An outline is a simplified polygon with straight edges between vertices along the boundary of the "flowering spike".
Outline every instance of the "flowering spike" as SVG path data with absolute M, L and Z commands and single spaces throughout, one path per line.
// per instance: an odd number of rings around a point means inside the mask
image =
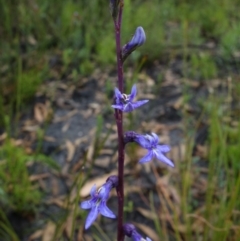
M 151 239 L 147 237 L 145 240 L 137 231 L 134 225 L 130 224 L 124 224 L 123 229 L 126 236 L 131 237 L 133 241 L 152 241 Z
M 90 193 L 91 197 L 90 200 L 84 201 L 81 204 L 81 208 L 84 209 L 91 209 L 86 220 L 85 227 L 85 229 L 88 229 L 96 219 L 99 213 L 106 217 L 111 218 L 116 218 L 115 214 L 106 206 L 107 199 L 108 200 L 111 189 L 117 187 L 118 183 L 118 177 L 114 175 L 108 178 L 105 184 L 104 184 L 97 190 L 95 184 L 91 189 Z
M 146 40 L 146 36 L 143 28 L 140 26 L 141 27 L 137 27 L 137 28 L 134 35 L 130 41 L 122 47 L 122 58 L 124 62 L 128 56 L 138 47 L 139 47 L 144 44 Z
M 146 149 L 148 150 L 148 152 L 139 162 L 139 163 L 143 163 L 151 161 L 151 159 L 155 158 L 163 162 L 172 167 L 174 167 L 174 166 L 173 162 L 166 157 L 165 154 L 166 153 L 170 151 L 170 147 L 166 145 L 160 145 L 158 144 L 159 140 L 157 135 L 154 133 L 151 134 L 153 135 L 135 135 L 134 140 L 136 142 L 141 146 Z
M 122 94 L 121 93 L 118 88 L 115 88 L 115 104 L 111 106 L 113 107 L 113 108 L 121 110 L 123 112 L 130 112 L 148 102 L 148 100 L 144 100 L 133 102 L 133 101 L 136 96 L 137 92 L 136 85 L 133 85 L 130 95 Z

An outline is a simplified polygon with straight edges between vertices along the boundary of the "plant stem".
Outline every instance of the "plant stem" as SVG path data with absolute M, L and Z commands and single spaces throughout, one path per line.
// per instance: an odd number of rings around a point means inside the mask
M 115 118 L 117 127 L 118 139 L 118 185 L 117 189 L 118 203 L 118 229 L 117 240 L 119 241 L 123 241 L 124 239 L 123 224 L 123 218 L 124 196 L 124 187 L 123 183 L 124 175 L 124 151 L 123 128 L 123 116 L 122 111 L 115 109 Z M 123 63 L 121 53 L 121 27 L 122 17 L 123 5 L 123 1 L 120 2 L 119 12 L 117 20 L 114 20 L 115 31 L 116 47 L 117 62 L 118 82 L 118 88 L 122 94 L 123 92 Z

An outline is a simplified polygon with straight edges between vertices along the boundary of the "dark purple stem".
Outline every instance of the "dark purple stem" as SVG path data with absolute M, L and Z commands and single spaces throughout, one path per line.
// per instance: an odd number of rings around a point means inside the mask
M 124 197 L 124 187 L 123 183 L 124 175 L 124 149 L 123 126 L 123 115 L 121 111 L 116 109 L 115 110 L 115 118 L 117 127 L 118 139 L 118 184 L 117 188 L 118 204 L 118 228 L 117 241 L 124 241 L 123 221 L 123 217 Z M 116 48 L 117 61 L 118 83 L 118 88 L 122 94 L 123 92 L 123 64 L 121 50 L 121 26 L 122 18 L 123 4 L 123 0 L 120 3 L 119 12 L 117 20 L 114 21 L 115 30 Z

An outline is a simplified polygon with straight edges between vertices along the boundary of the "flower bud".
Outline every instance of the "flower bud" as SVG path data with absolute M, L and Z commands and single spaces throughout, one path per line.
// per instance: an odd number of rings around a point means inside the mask
M 118 186 L 118 176 L 117 175 L 113 175 L 109 177 L 108 178 L 106 181 L 107 183 L 111 183 L 113 189 L 114 188 Z
M 136 137 L 138 134 L 136 132 L 132 131 L 127 131 L 126 133 L 125 131 L 124 138 L 124 143 L 125 145 L 130 142 L 135 142 Z
M 127 44 L 122 47 L 122 57 L 123 61 L 138 47 L 144 44 L 146 40 L 146 36 L 143 28 L 141 26 L 137 28 L 134 35 L 131 40 Z
M 152 241 L 151 239 L 147 237 L 145 240 L 137 231 L 134 225 L 128 223 L 123 225 L 124 234 L 127 236 L 132 238 L 132 240 L 137 241 Z
M 110 0 L 110 1 L 109 5 L 111 14 L 114 20 L 116 20 L 118 14 L 119 4 L 120 0 Z

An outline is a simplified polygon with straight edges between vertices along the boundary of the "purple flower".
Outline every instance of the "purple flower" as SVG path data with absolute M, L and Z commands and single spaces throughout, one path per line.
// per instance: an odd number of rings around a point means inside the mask
M 123 228 L 124 230 L 125 235 L 132 238 L 133 241 L 152 241 L 151 239 L 147 237 L 145 240 L 136 230 L 135 226 L 131 224 L 124 224 Z
M 109 194 L 112 188 L 117 186 L 118 182 L 118 180 L 117 176 L 111 176 L 102 187 L 101 187 L 97 190 L 95 185 L 91 188 L 90 195 L 91 195 L 91 199 L 87 201 L 83 201 L 81 204 L 81 208 L 84 209 L 91 209 L 87 217 L 85 225 L 85 229 L 88 229 L 96 219 L 99 213 L 106 217 L 111 218 L 116 218 L 115 214 L 106 206 L 107 199 L 109 198 Z
M 148 100 L 144 100 L 133 102 L 134 99 L 137 93 L 137 90 L 136 85 L 133 85 L 132 90 L 131 88 L 131 93 L 130 95 L 122 94 L 117 87 L 116 89 L 115 87 L 115 104 L 111 106 L 114 107 L 112 108 L 118 109 L 124 112 L 130 112 L 148 102 Z
M 144 44 L 146 40 L 146 36 L 143 28 L 140 26 L 141 27 L 137 27 L 137 28 L 134 35 L 130 41 L 122 47 L 122 57 L 123 61 L 138 47 Z
M 151 134 L 153 135 L 136 135 L 134 139 L 134 141 L 138 143 L 139 145 L 148 150 L 148 152 L 139 162 L 139 163 L 143 163 L 151 161 L 151 159 L 155 158 L 171 166 L 171 167 L 175 167 L 174 166 L 173 162 L 166 157 L 165 154 L 166 153 L 170 151 L 170 147 L 167 145 L 160 145 L 158 144 L 159 140 L 158 136 L 154 133 Z

